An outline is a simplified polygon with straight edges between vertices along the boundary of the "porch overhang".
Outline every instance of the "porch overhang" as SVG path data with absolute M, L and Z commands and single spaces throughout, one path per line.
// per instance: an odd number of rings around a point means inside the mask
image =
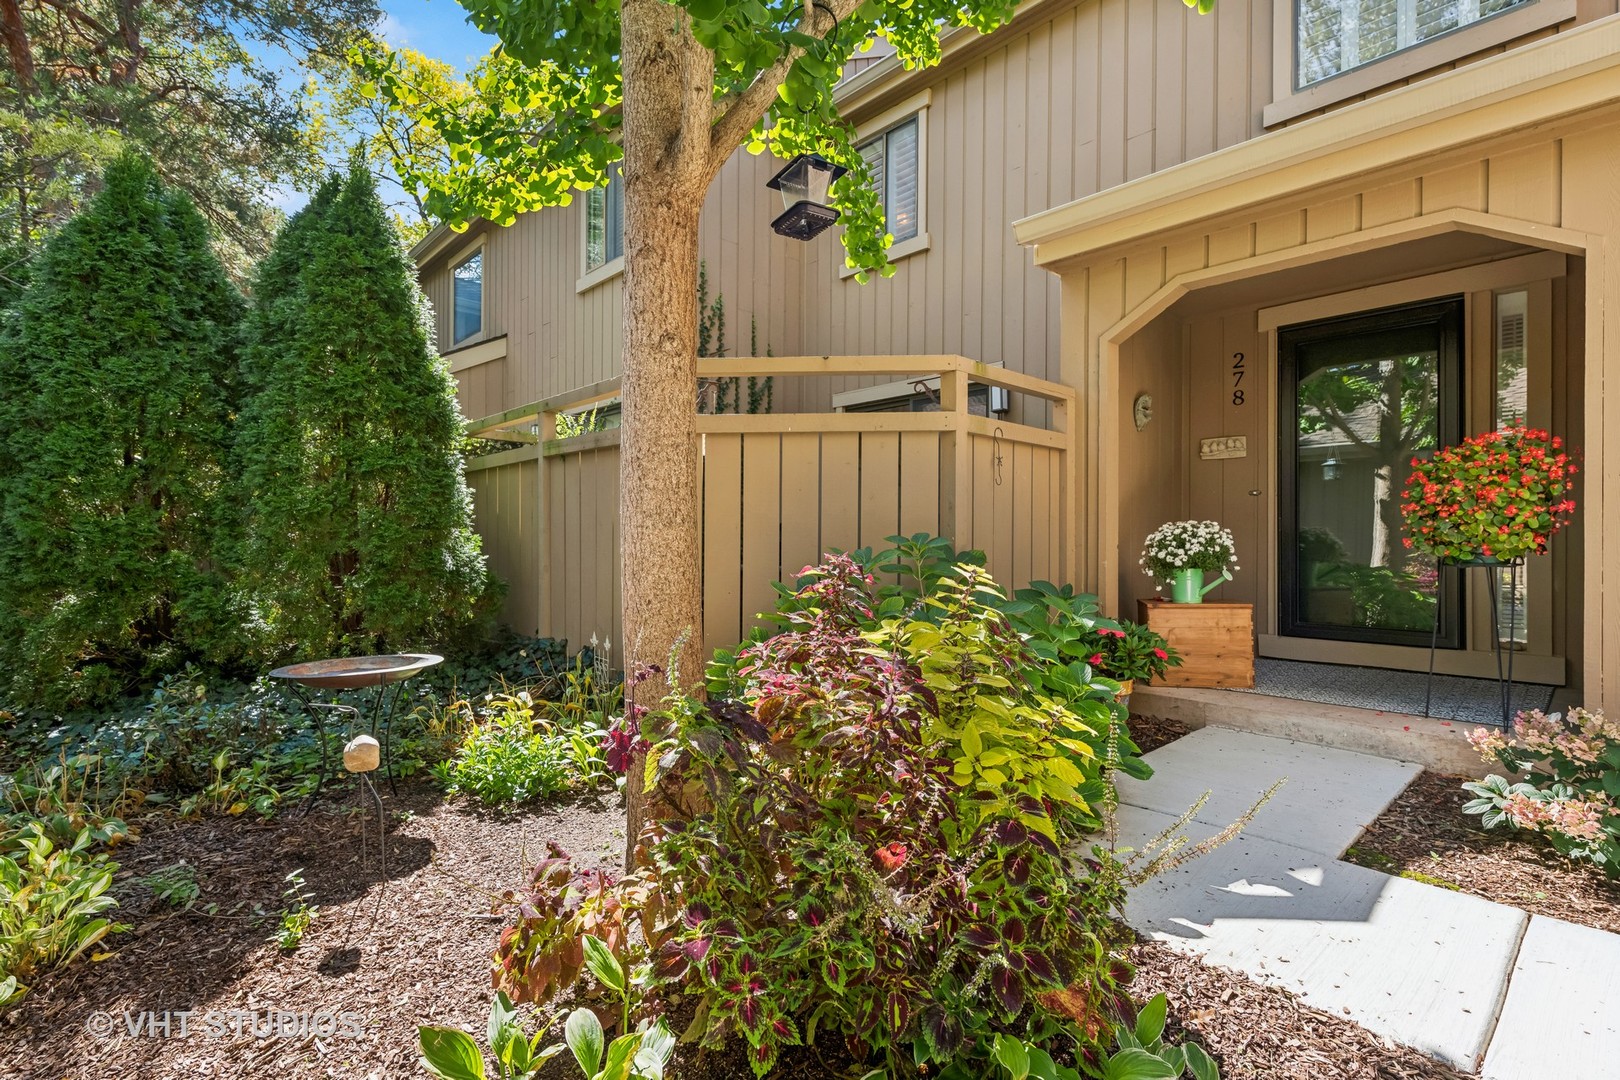
M 1145 238 L 1167 235 L 1228 214 L 1311 196 L 1330 186 L 1436 158 L 1455 151 L 1584 114 L 1620 109 L 1620 18 L 1609 18 L 1532 43 L 1502 54 L 1265 135 L 1014 222 L 1017 242 L 1033 249 L 1035 263 L 1054 271 L 1105 250 L 1141 244 Z

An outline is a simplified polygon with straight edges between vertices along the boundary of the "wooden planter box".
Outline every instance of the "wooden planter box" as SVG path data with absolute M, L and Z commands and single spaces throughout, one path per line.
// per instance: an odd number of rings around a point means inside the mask
M 1155 600 L 1141 600 L 1139 604 L 1139 621 L 1165 638 L 1182 657 L 1182 666 L 1170 668 L 1163 679 L 1155 680 L 1155 685 L 1232 689 L 1251 689 L 1254 684 L 1254 644 L 1252 605 L 1235 603 L 1179 604 Z

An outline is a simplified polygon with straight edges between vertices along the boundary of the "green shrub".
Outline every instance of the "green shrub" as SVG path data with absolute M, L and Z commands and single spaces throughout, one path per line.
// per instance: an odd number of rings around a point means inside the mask
M 149 162 L 130 155 L 108 167 L 101 192 L 51 239 L 32 265 L 31 280 L 0 343 L 0 673 L 0 693 L 13 703 L 63 708 L 103 703 L 194 656 L 227 661 L 239 652 L 241 619 L 232 607 L 216 549 L 236 379 L 236 342 L 242 303 L 212 252 L 208 227 L 188 198 L 163 188 Z
M 0 858 L 0 979 L 15 978 L 20 986 L 44 973 L 71 962 L 111 933 L 128 928 L 114 924 L 102 914 L 117 905 L 109 890 L 117 866 L 107 856 L 90 852 L 94 842 L 90 830 L 82 830 L 69 846 L 55 845 L 38 826 L 29 826 L 17 836 L 20 854 Z
M 605 776 L 602 745 L 604 729 L 587 720 L 571 727 L 552 720 L 535 718 L 535 702 L 526 691 L 513 695 L 497 695 L 492 698 L 493 709 L 483 719 L 472 721 L 453 756 L 434 765 L 432 772 L 449 793 L 471 795 L 487 805 L 513 804 L 545 798 L 592 783 Z
M 665 711 L 642 718 L 656 818 L 641 839 L 646 869 L 626 881 L 643 897 L 620 907 L 622 919 L 670 904 L 676 913 L 651 940 L 652 979 L 668 995 L 695 995 L 698 1011 L 688 1035 L 708 1046 L 743 1038 L 756 1074 L 769 1072 L 784 1046 L 834 1038 L 889 1075 L 929 1074 L 961 1080 L 987 1075 L 992 1037 L 998 1031 L 1073 1054 L 1105 1044 L 1123 997 L 1120 929 L 1110 916 L 1123 898 L 1124 870 L 1101 850 L 1083 863 L 1069 856 L 1100 823 L 1112 796 L 1106 773 L 1121 717 L 1112 686 L 1040 659 L 1011 627 L 994 583 L 976 566 L 937 582 L 925 602 L 876 619 L 881 588 L 849 557 L 832 557 L 782 609 L 783 631 L 721 665 L 736 697 L 704 706 L 675 695 Z M 551 971 L 575 927 L 565 921 L 549 940 L 520 918 L 497 956 L 509 985 L 522 992 L 529 974 Z M 538 875 L 536 901 L 557 899 L 550 875 Z M 1023 675 L 1034 668 L 1050 676 L 1040 686 Z
M 471 522 L 471 499 L 458 450 L 463 424 L 449 370 L 432 345 L 430 312 L 393 225 L 367 171 L 356 167 L 345 177 L 333 177 L 283 232 L 255 284 L 244 365 L 247 389 L 234 450 L 240 474 L 234 499 L 244 513 L 234 555 L 244 590 L 255 604 L 270 654 L 337 655 L 449 644 L 467 639 L 489 613 L 487 572 Z

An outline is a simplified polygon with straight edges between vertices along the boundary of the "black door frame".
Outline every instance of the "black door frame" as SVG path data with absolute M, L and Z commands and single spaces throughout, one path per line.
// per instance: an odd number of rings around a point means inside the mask
M 1332 338 L 1393 329 L 1433 326 L 1439 333 L 1437 425 L 1439 446 L 1455 445 L 1463 439 L 1465 342 L 1465 297 L 1458 295 L 1278 328 L 1278 438 L 1279 630 L 1282 636 L 1429 648 L 1431 630 L 1411 631 L 1335 626 L 1305 622 L 1299 609 L 1298 512 L 1298 346 Z M 1438 585 L 1439 619 L 1438 648 L 1462 649 L 1466 589 L 1460 568 L 1441 566 Z M 1396 480 L 1404 487 L 1404 475 Z

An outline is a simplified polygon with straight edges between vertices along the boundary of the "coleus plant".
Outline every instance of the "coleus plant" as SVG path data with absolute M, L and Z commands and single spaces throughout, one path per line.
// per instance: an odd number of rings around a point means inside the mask
M 632 971 L 645 960 L 648 946 L 656 948 L 667 937 L 665 904 L 658 884 L 643 872 L 618 878 L 602 870 L 575 867 L 569 854 L 553 842 L 548 842 L 546 856 L 534 869 L 528 889 L 521 894 L 509 889 L 499 900 L 516 908 L 516 919 L 503 931 L 493 958 L 493 986 L 520 1002 L 544 1003 L 575 984 L 588 965 L 592 943 L 602 946 L 624 969 Z
M 898 1073 L 929 1063 L 941 1075 L 974 1076 L 991 1051 L 991 1035 L 1001 1030 L 1038 1043 L 1064 1035 L 1083 1048 L 1105 1045 L 1129 969 L 1117 956 L 1118 930 L 1109 917 L 1122 897 L 1121 875 L 1105 854 L 1081 864 L 1064 857 L 1097 823 L 1109 795 L 1105 774 L 1117 712 L 1111 700 L 1079 678 L 1035 686 L 1023 672 L 1042 663 L 995 605 L 1006 602 L 984 571 L 967 565 L 926 599 L 927 613 L 877 619 L 878 589 L 871 575 L 851 558 L 835 555 L 812 573 L 783 617 L 785 630 L 742 651 L 733 678 L 740 695 L 705 706 L 675 695 L 642 728 L 654 741 L 649 784 L 666 812 L 643 837 L 643 849 L 680 915 L 656 953 L 655 972 L 699 999 L 689 1036 L 713 1047 L 734 1036 L 747 1040 L 755 1074 L 768 1073 L 784 1046 L 838 1037 L 855 1057 Z

